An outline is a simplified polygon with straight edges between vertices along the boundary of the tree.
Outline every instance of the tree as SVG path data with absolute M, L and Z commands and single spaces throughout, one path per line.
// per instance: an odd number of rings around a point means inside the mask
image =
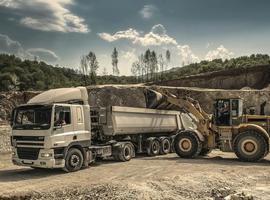
M 150 65 L 151 61 L 151 53 L 150 49 L 147 49 L 144 55 L 144 65 L 146 76 L 146 81 L 149 81 Z
M 163 80 L 164 76 L 163 78 L 164 74 L 163 76 L 164 70 L 164 68 L 165 62 L 163 58 L 163 56 L 161 53 L 158 57 L 158 61 L 160 72 L 160 79 Z
M 96 73 L 98 68 L 99 68 L 98 62 L 96 56 L 94 52 L 90 51 L 88 55 L 87 54 L 87 59 L 89 67 L 90 73 L 89 71 L 90 79 L 90 84 L 96 84 L 96 77 L 97 73 Z
M 107 70 L 104 66 L 102 72 L 102 76 L 107 76 L 108 74 Z
M 144 60 L 144 56 L 142 53 L 138 58 L 139 69 L 141 78 L 140 78 L 142 83 L 143 81 L 144 83 L 144 80 L 146 72 L 145 69 L 146 71 L 145 66 Z
M 113 73 L 113 75 L 119 76 L 120 73 L 118 67 L 118 53 L 115 47 L 114 49 L 111 56 L 112 58 Z
M 166 69 L 165 69 L 166 71 L 168 67 L 171 60 L 171 54 L 169 50 L 167 50 L 166 53 Z
M 132 63 L 131 71 L 132 75 L 136 77 L 137 82 L 139 82 L 140 70 L 140 65 L 139 61 L 136 61 Z
M 153 80 L 157 80 L 158 64 L 157 57 L 155 51 L 152 51 L 150 55 L 150 70 L 151 78 L 152 82 Z
M 84 80 L 84 84 L 86 87 L 87 83 L 87 78 L 89 73 L 89 69 L 88 60 L 87 56 L 83 55 L 81 58 L 80 65 L 81 72 L 83 76 Z

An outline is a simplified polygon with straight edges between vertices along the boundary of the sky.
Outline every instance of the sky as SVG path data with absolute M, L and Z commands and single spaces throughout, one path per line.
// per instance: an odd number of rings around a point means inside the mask
M 116 47 L 119 53 L 119 65 L 120 75 L 130 75 L 131 64 L 138 59 L 136 58 L 147 49 L 154 50 L 165 57 L 165 53 L 167 49 L 171 51 L 171 61 L 168 67 L 179 67 L 186 64 L 219 58 L 224 59 L 248 55 L 255 53 L 270 54 L 270 0 L 264 0 L 145 0 L 22 0 L 0 0 L 0 53 L 14 54 L 24 59 L 38 59 L 53 65 L 58 65 L 64 67 L 79 68 L 81 56 L 87 54 L 91 51 L 95 52 L 99 63 L 99 75 L 105 70 L 110 74 L 112 73 L 111 56 L 113 48 Z

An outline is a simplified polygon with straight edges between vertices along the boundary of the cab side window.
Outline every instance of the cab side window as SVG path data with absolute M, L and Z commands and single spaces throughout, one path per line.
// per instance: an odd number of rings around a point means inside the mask
M 56 107 L 55 108 L 54 125 L 57 126 L 62 126 L 71 124 L 71 114 L 70 107 L 64 106 L 58 106 Z

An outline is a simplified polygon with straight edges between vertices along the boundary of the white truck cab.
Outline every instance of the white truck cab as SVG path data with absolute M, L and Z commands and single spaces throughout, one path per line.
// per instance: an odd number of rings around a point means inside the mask
M 65 168 L 65 162 L 64 157 L 69 146 L 76 146 L 81 149 L 89 147 L 91 142 L 91 135 L 89 114 L 90 110 L 88 103 L 88 97 L 86 88 L 60 88 L 62 89 L 50 90 L 39 95 L 30 100 L 27 104 L 19 106 L 13 111 L 12 132 L 12 139 L 13 153 L 12 160 L 15 165 L 24 165 L 33 167 L 54 168 Z M 75 167 L 76 162 L 81 166 L 80 160 L 78 160 L 76 156 L 73 156 L 72 162 Z M 82 151 L 84 155 L 87 152 Z

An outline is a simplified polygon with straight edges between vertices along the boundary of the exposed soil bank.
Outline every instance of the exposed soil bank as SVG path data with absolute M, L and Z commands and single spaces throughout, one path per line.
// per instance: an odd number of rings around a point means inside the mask
M 166 86 L 183 87 L 197 87 L 204 88 L 227 89 L 240 89 L 244 87 L 247 87 L 255 89 L 262 89 L 266 87 L 270 84 L 270 65 L 265 65 L 263 66 L 256 66 L 248 68 L 239 68 L 235 69 L 223 70 L 215 72 L 206 73 L 195 75 L 185 77 L 178 79 L 165 81 L 158 83 L 154 84 Z

